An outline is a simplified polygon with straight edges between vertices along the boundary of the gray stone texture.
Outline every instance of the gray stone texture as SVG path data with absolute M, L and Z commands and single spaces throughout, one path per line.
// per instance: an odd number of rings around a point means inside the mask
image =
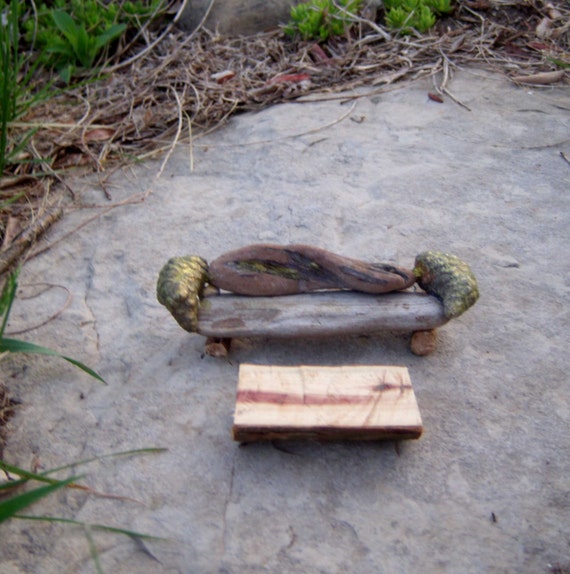
M 560 153 L 570 157 L 568 87 L 518 88 L 499 76 L 473 69 L 458 73 L 448 87 L 471 111 L 446 98 L 444 105 L 428 99 L 432 79 L 355 99 L 290 103 L 235 117 L 226 127 L 175 150 L 158 180 L 159 162 L 151 162 L 113 174 L 107 189 L 117 203 L 150 191 L 145 200 L 103 211 L 110 204 L 91 177 L 70 183 L 85 202 L 104 206 L 97 220 L 93 209 L 72 210 L 39 244 L 53 247 L 25 264 L 9 330 L 35 325 L 62 307 L 69 288 L 73 303 L 49 323 L 20 337 L 57 349 L 94 367 L 109 381 L 106 387 L 61 361 L 46 357 L 7 357 L 0 366 L 3 379 L 21 402 L 4 459 L 29 469 L 34 461 L 44 469 L 107 453 L 152 446 L 168 448 L 166 454 L 107 459 L 74 469 L 96 491 L 137 499 L 115 500 L 75 490 L 63 490 L 28 511 L 129 528 L 168 539 L 163 541 L 134 540 L 93 530 L 103 570 L 116 574 L 185 573 L 470 574 L 545 573 L 570 562 L 570 389 L 569 385 L 570 167 Z M 427 358 L 412 355 L 404 334 L 314 340 L 237 340 L 228 361 L 201 356 L 205 339 L 182 331 L 155 296 L 157 273 L 170 256 L 196 253 L 210 261 L 226 251 L 256 242 L 310 243 L 350 257 L 410 266 L 416 254 L 427 249 L 450 251 L 468 262 L 477 276 L 482 296 L 474 307 L 439 330 L 438 350 Z M 298 443 L 239 446 L 230 439 L 238 367 L 241 362 L 283 365 L 383 364 L 408 366 L 425 426 L 423 438 L 406 443 Z M 17 520 L 0 525 L 0 573 L 78 574 L 95 571 L 83 530 L 68 525 Z
M 266 31 L 288 22 L 291 7 L 299 2 L 296 0 L 212 0 L 189 0 L 179 19 L 180 27 L 190 32 L 196 29 L 203 19 L 211 5 L 208 15 L 203 25 L 214 32 L 229 36 L 248 35 Z

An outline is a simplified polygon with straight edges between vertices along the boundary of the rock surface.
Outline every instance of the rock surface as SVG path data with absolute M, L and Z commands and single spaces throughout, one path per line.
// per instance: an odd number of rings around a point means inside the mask
M 192 33 L 201 24 L 213 32 L 226 36 L 250 35 L 267 31 L 289 22 L 291 8 L 302 1 L 300 0 L 189 0 L 181 13 L 178 23 L 180 28 Z M 374 19 L 376 12 L 376 7 L 381 4 L 380 0 L 368 0 L 363 2 L 361 12 L 364 17 Z
M 97 369 L 109 382 L 106 387 L 53 357 L 8 357 L 0 364 L 2 378 L 21 402 L 3 458 L 10 463 L 43 470 L 108 453 L 155 446 L 168 448 L 163 454 L 101 459 L 59 474 L 84 473 L 83 483 L 100 492 L 128 497 L 119 501 L 76 490 L 60 491 L 27 512 L 128 528 L 168 539 L 139 541 L 93 530 L 103 571 L 116 574 L 195 573 L 436 573 L 455 574 L 550 573 L 555 564 L 569 565 L 570 398 L 568 344 L 570 258 L 570 167 L 559 154 L 570 157 L 568 88 L 517 88 L 500 76 L 465 69 L 448 86 L 471 112 L 447 99 L 443 105 L 428 99 L 432 79 L 356 99 L 293 103 L 235 117 L 228 126 L 194 142 L 192 172 L 188 147 L 177 149 L 156 181 L 161 164 L 150 162 L 114 175 L 107 189 L 118 207 L 111 209 L 95 178 L 70 183 L 87 204 L 101 204 L 100 218 L 93 220 L 94 209 L 74 210 L 39 244 L 52 247 L 24 266 L 9 332 L 34 326 L 64 307 L 69 289 L 74 299 L 54 320 L 19 337 L 55 348 Z M 418 252 L 433 249 L 454 253 L 469 263 L 479 282 L 481 298 L 473 308 L 438 330 L 438 350 L 426 358 L 410 354 L 406 334 L 315 340 L 234 340 L 227 360 L 203 356 L 205 338 L 184 332 L 155 297 L 157 273 L 170 257 L 195 253 L 210 261 L 228 250 L 259 242 L 311 244 L 359 259 L 411 266 Z M 400 365 L 408 367 L 425 428 L 421 439 L 405 443 L 298 443 L 240 446 L 230 440 L 239 363 L 278 365 Z M 95 571 L 83 530 L 70 525 L 17 520 L 1 524 L 0 573 L 85 574 Z
M 194 31 L 200 24 L 206 15 L 204 26 L 212 31 L 229 36 L 248 35 L 266 31 L 277 26 L 288 22 L 291 7 L 299 2 L 297 0 L 189 0 L 179 20 L 180 27 L 190 32 Z

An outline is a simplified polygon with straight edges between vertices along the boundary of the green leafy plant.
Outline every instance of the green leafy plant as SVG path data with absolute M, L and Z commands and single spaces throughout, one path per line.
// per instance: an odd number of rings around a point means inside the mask
M 311 1 L 291 7 L 291 21 L 284 29 L 285 33 L 292 36 L 299 35 L 305 40 L 318 40 L 324 42 L 331 36 L 343 34 L 351 24 L 351 15 L 356 14 L 361 6 L 363 0 L 311 0 Z
M 451 0 L 424 0 L 425 5 L 429 7 L 436 15 L 449 13 L 454 10 L 451 4 Z
M 90 33 L 85 26 L 76 23 L 68 13 L 61 11 L 53 11 L 52 15 L 54 22 L 61 34 L 51 45 L 47 47 L 47 52 L 58 55 L 71 65 L 78 63 L 84 68 L 88 69 L 93 67 L 96 58 L 101 50 L 124 32 L 126 28 L 126 24 L 117 24 L 110 26 L 99 33 Z
M 449 12 L 453 9 L 451 5 L 451 0 L 385 0 L 384 5 L 386 12 L 385 20 L 387 27 L 398 30 L 403 34 L 411 34 L 414 30 L 423 33 L 430 29 L 436 22 L 437 15 Z
M 39 59 L 44 66 L 57 69 L 62 77 L 67 83 L 78 71 L 91 72 L 94 66 L 105 57 L 105 51 L 130 28 L 139 28 L 142 22 L 147 21 L 160 12 L 166 0 L 144 0 L 113 2 L 102 2 L 98 0 L 54 0 L 50 2 L 38 2 L 37 17 L 28 19 L 24 22 L 25 40 L 39 50 Z
M 32 343 L 17 339 L 7 338 L 4 335 L 15 296 L 17 290 L 19 270 L 17 270 L 8 275 L 3 288 L 0 298 L 0 315 L 2 322 L 0 326 L 0 353 L 32 353 L 53 356 L 61 358 L 72 364 L 91 376 L 104 383 L 104 379 L 94 371 L 82 363 L 72 358 L 63 355 L 51 349 Z
M 38 128 L 31 128 L 26 131 L 11 129 L 11 124 L 19 119 L 36 104 L 48 99 L 58 92 L 54 88 L 55 78 L 46 81 L 45 74 L 39 81 L 38 69 L 43 67 L 57 70 L 68 85 L 77 72 L 97 72 L 93 67 L 104 60 L 105 52 L 116 39 L 133 29 L 132 37 L 136 38 L 142 28 L 163 14 L 166 9 L 167 0 L 143 0 L 112 2 L 103 2 L 99 0 L 46 0 L 29 3 L 16 0 L 0 0 L 0 176 L 4 174 L 7 166 L 22 163 L 21 156 Z
M 567 61 L 563 61 L 565 60 L 549 57 L 547 55 L 546 59 L 555 65 L 563 69 L 570 69 L 570 59 Z
M 44 17 L 38 20 L 43 27 L 37 30 L 37 43 L 42 55 L 40 57 L 44 65 L 57 68 L 62 77 L 68 84 L 78 67 L 91 71 L 102 50 L 107 47 L 126 30 L 126 24 L 115 24 L 109 23 L 109 17 L 114 17 L 113 3 L 108 13 L 103 11 L 103 6 L 100 6 L 100 16 L 89 9 L 93 3 L 89 2 L 79 11 L 80 17 L 74 17 L 65 10 L 52 9 L 44 13 Z
M 101 530 L 116 534 L 125 535 L 135 539 L 148 539 L 163 540 L 163 538 L 153 536 L 129 530 L 100 524 L 91 524 L 61 517 L 25 515 L 19 513 L 59 489 L 66 487 L 77 488 L 87 492 L 96 492 L 88 487 L 76 483 L 83 477 L 75 476 L 65 479 L 54 479 L 48 475 L 105 458 L 113 457 L 160 453 L 166 450 L 162 448 L 145 448 L 104 455 L 84 460 L 49 470 L 40 474 L 27 471 L 16 466 L 0 461 L 0 469 L 11 479 L 0 483 L 0 523 L 13 519 L 37 520 L 47 522 L 56 522 L 83 527 L 93 561 L 98 572 L 102 572 L 97 549 L 91 533 L 92 530 Z M 35 482 L 41 485 L 20 494 L 9 495 L 6 499 L 2 496 L 27 484 L 29 482 Z

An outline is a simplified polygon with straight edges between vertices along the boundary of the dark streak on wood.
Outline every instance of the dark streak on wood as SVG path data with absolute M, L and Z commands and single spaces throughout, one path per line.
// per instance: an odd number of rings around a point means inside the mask
M 398 390 L 402 393 L 404 388 L 411 388 L 411 385 L 396 385 L 384 384 L 382 388 L 374 387 L 374 390 L 378 390 L 380 394 L 368 395 L 328 395 L 306 394 L 296 394 L 251 390 L 238 390 L 237 395 L 237 403 L 262 403 L 284 405 L 316 405 L 314 406 L 330 405 L 370 404 L 381 397 L 381 393 L 386 390 Z

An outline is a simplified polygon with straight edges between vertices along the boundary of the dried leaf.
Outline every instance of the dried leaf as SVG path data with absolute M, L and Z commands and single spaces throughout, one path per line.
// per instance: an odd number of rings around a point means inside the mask
M 235 71 L 230 70 L 226 70 L 224 71 L 212 74 L 211 77 L 214 80 L 219 84 L 222 84 L 235 77 L 236 74 Z
M 281 74 L 274 77 L 268 80 L 267 84 L 271 85 L 285 83 L 298 83 L 310 81 L 311 78 L 309 74 L 303 73 L 298 73 L 294 74 Z
M 539 73 L 526 76 L 516 76 L 511 78 L 513 82 L 530 84 L 537 85 L 546 85 L 551 84 L 557 82 L 563 78 L 565 73 L 564 70 L 558 70 L 558 71 Z
M 84 137 L 87 142 L 105 141 L 112 138 L 115 133 L 115 129 L 111 128 L 94 128 L 96 129 L 89 130 L 85 133 Z
M 315 61 L 319 63 L 330 64 L 332 59 L 327 55 L 319 44 L 313 44 L 308 50 L 313 57 Z
M 549 17 L 553 20 L 555 20 L 563 17 L 563 15 L 552 3 L 548 3 L 545 7 Z
M 552 33 L 552 21 L 549 17 L 544 17 L 539 23 L 536 28 L 535 32 L 537 37 L 543 39 L 550 37 Z

